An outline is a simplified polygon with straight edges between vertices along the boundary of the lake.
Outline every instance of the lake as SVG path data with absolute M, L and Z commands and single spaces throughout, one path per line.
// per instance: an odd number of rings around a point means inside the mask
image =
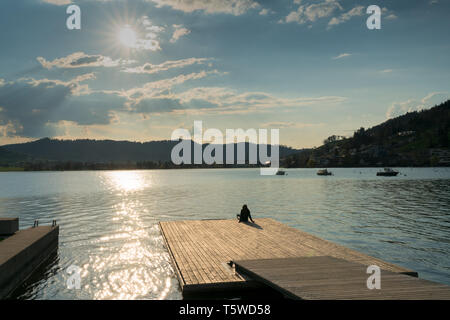
M 23 299 L 181 299 L 181 293 L 157 223 L 162 220 L 221 218 L 234 218 L 244 203 L 248 205 L 255 220 L 261 217 L 271 217 L 288 225 L 379 258 L 417 271 L 420 277 L 450 285 L 450 168 L 397 168 L 401 174 L 396 177 L 376 177 L 377 168 L 342 168 L 332 169 L 334 176 L 316 176 L 317 169 L 286 169 L 287 176 L 260 176 L 259 169 L 214 169 L 58 172 L 12 172 L 0 173 L 0 217 L 19 217 L 21 228 L 31 227 L 37 218 L 42 226 L 56 219 L 60 227 L 59 250 L 44 267 L 15 293 L 15 297 Z M 68 289 L 66 283 L 69 276 L 67 269 L 71 264 L 81 268 L 81 289 Z

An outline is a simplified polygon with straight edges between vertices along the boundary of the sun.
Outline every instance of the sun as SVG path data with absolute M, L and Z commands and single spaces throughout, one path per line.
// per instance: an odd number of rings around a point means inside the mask
M 129 48 L 131 48 L 135 47 L 137 41 L 137 37 L 136 33 L 132 28 L 130 25 L 125 25 L 119 29 L 118 38 L 121 44 Z

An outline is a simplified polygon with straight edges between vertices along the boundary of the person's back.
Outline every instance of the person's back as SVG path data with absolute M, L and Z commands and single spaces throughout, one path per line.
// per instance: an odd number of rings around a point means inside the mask
M 248 205 L 244 205 L 241 210 L 240 215 L 238 215 L 239 222 L 248 222 L 249 218 L 253 223 L 253 220 L 251 216 L 250 211 L 247 206 Z

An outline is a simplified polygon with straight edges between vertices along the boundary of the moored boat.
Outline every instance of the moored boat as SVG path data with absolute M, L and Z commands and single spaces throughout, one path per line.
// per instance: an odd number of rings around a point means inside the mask
M 329 171 L 326 169 L 322 169 L 317 171 L 317 175 L 325 176 L 329 175 L 333 175 L 331 171 Z
M 380 171 L 375 175 L 380 176 L 397 176 L 399 172 L 394 170 L 390 168 L 384 168 L 384 171 Z

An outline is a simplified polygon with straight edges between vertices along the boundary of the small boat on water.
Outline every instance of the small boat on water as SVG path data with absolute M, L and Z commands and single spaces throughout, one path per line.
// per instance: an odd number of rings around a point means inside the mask
M 399 172 L 394 170 L 390 168 L 384 168 L 384 171 L 380 171 L 375 175 L 380 176 L 397 176 Z
M 322 169 L 317 171 L 317 175 L 325 176 L 332 175 L 334 174 L 332 172 L 327 170 L 328 169 Z
M 285 175 L 286 172 L 282 170 L 278 170 L 276 173 L 276 175 Z

